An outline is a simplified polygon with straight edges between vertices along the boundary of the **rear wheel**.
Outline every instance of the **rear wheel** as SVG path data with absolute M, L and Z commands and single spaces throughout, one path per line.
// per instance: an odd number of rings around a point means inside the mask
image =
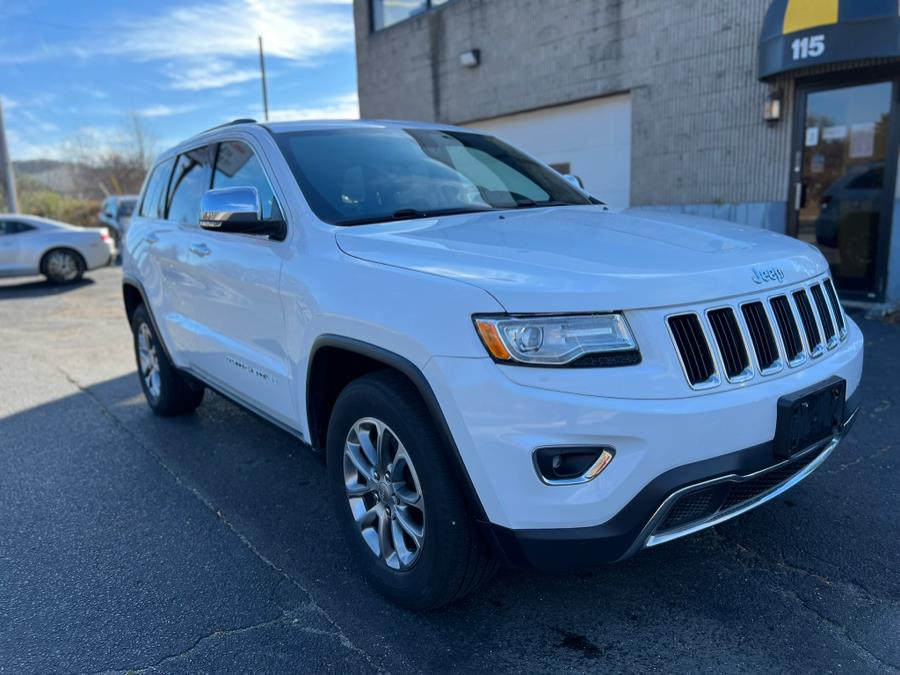
M 196 409 L 201 403 L 205 390 L 201 385 L 189 380 L 176 369 L 166 356 L 144 305 L 140 305 L 135 309 L 132 321 L 135 352 L 141 386 L 148 404 L 154 413 L 161 416 L 173 416 L 189 413 Z
M 466 504 L 453 478 L 455 473 L 448 459 L 449 451 L 416 390 L 405 378 L 389 370 L 364 376 L 350 383 L 337 399 L 328 428 L 327 449 L 328 470 L 339 523 L 367 580 L 389 599 L 410 609 L 438 608 L 472 592 L 492 576 L 497 567 L 466 508 Z
M 86 268 L 85 262 L 81 255 L 74 250 L 61 248 L 51 250 L 45 254 L 41 262 L 41 273 L 54 283 L 72 283 L 82 278 Z

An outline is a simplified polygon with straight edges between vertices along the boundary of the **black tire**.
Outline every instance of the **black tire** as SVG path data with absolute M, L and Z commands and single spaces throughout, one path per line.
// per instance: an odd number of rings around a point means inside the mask
M 149 407 L 157 415 L 166 417 L 186 414 L 194 411 L 202 401 L 205 390 L 203 386 L 187 378 L 178 371 L 169 360 L 161 344 L 153 324 L 144 305 L 140 305 L 135 309 L 132 319 L 132 327 L 139 380 Z M 147 371 L 142 365 L 141 344 L 142 334 L 146 342 L 146 346 L 153 350 L 150 354 L 157 366 L 158 379 L 148 382 Z
M 60 284 L 75 283 L 82 278 L 86 269 L 85 259 L 76 251 L 66 248 L 55 248 L 45 253 L 41 260 L 40 267 L 41 274 L 45 276 L 51 283 Z
M 418 392 L 408 380 L 398 373 L 385 370 L 366 375 L 350 383 L 339 395 L 330 418 L 327 437 L 327 468 L 339 525 L 366 579 L 389 600 L 410 609 L 429 609 L 443 606 L 470 594 L 493 576 L 498 566 L 482 538 L 453 477 L 456 473 L 449 458 L 451 449 L 447 447 Z M 344 448 L 350 432 L 359 421 L 371 417 L 384 423 L 404 446 L 415 467 L 424 505 L 424 533 L 420 553 L 408 569 L 393 569 L 367 545 L 352 512 L 345 485 Z

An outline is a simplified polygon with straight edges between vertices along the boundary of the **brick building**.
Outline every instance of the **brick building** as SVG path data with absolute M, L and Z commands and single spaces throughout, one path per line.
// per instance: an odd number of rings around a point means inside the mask
M 592 194 L 616 206 L 658 207 L 709 215 L 787 233 L 816 243 L 829 259 L 844 297 L 886 303 L 900 302 L 900 237 L 890 237 L 892 220 L 900 220 L 900 190 L 896 190 L 898 146 L 898 92 L 900 88 L 900 13 L 897 0 L 559 0 L 354 0 L 361 116 L 438 121 L 487 129 L 567 173 L 578 175 Z

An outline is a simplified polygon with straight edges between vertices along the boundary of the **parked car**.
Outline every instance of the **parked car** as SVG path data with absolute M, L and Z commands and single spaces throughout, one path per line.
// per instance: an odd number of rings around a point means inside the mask
M 86 271 L 110 264 L 114 253 L 114 244 L 106 228 L 85 229 L 49 219 L 19 214 L 0 214 L 0 277 L 24 276 L 42 274 L 54 283 L 69 283 L 79 280 Z
M 107 197 L 102 203 L 98 218 L 102 223 L 109 227 L 111 233 L 117 242 L 121 239 L 129 224 L 137 199 L 137 195 L 113 195 Z
M 341 533 L 365 576 L 391 600 L 412 608 L 440 606 L 475 590 L 500 564 L 547 570 L 590 567 L 702 530 L 769 501 L 807 476 L 833 452 L 856 415 L 863 356 L 863 335 L 842 310 L 821 254 L 808 244 L 767 231 L 684 215 L 609 209 L 550 168 L 491 136 L 450 126 L 364 121 L 224 125 L 190 139 L 161 155 L 145 186 L 124 247 L 124 299 L 145 399 L 158 416 L 188 414 L 211 388 L 289 432 L 325 456 L 337 519 L 320 523 Z

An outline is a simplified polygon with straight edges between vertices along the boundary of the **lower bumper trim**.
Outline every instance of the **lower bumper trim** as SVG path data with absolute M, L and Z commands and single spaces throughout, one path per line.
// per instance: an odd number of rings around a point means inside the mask
M 552 529 L 515 530 L 490 524 L 488 534 L 504 563 L 510 567 L 554 571 L 577 570 L 625 559 L 645 547 L 655 546 L 714 526 L 735 517 L 777 497 L 807 477 L 827 459 L 847 433 L 855 419 L 859 407 L 858 396 L 853 396 L 847 403 L 848 414 L 838 434 L 786 460 L 773 464 L 774 441 L 671 470 L 654 479 L 621 511 L 606 523 L 589 527 Z M 665 520 L 680 500 L 713 487 L 724 488 L 718 502 L 712 501 L 694 517 L 673 525 Z M 750 482 L 791 468 L 792 463 L 797 465 L 784 478 L 744 499 L 728 498 L 727 486 Z

